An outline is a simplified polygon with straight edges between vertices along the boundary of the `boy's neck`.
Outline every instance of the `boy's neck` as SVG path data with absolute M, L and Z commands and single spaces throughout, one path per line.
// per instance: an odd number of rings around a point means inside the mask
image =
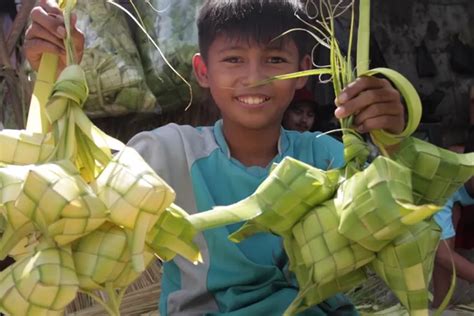
M 278 153 L 278 144 L 281 130 L 280 125 L 262 130 L 253 130 L 244 128 L 240 129 L 235 127 L 232 127 L 227 123 L 223 125 L 223 133 L 230 151 L 231 156 L 239 161 L 245 166 L 254 166 L 267 167 L 268 165 Z

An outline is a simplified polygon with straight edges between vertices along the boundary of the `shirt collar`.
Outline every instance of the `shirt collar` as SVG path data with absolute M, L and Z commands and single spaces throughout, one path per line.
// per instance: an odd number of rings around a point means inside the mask
M 222 128 L 223 128 L 223 123 L 222 118 L 215 123 L 213 130 L 215 138 L 218 145 L 222 152 L 230 159 L 237 161 L 237 160 L 231 157 L 230 151 L 225 139 Z M 274 162 L 279 162 L 285 155 L 288 150 L 289 145 L 289 141 L 288 136 L 283 128 L 281 128 L 280 133 L 278 144 L 278 153 L 276 157 L 272 161 L 269 165 L 270 165 Z

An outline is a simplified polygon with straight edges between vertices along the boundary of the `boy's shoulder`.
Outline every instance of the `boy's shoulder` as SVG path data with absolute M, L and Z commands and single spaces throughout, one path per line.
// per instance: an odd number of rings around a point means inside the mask
M 152 145 L 158 143 L 161 145 L 168 145 L 173 146 L 180 143 L 183 145 L 188 144 L 192 144 L 196 142 L 202 143 L 205 142 L 213 142 L 213 126 L 195 127 L 188 125 L 181 125 L 173 123 L 170 123 L 152 130 L 141 132 L 132 137 L 128 144 L 132 144 L 132 146 L 138 143 L 144 143 Z
M 283 151 L 296 158 L 319 168 L 324 169 L 341 167 L 344 163 L 343 152 L 343 145 L 340 141 L 329 135 L 318 132 L 300 132 L 287 130 L 283 130 L 283 132 L 288 144 L 286 149 L 283 149 Z
M 286 137 L 293 146 L 302 150 L 305 149 L 324 149 L 338 152 L 343 149 L 343 145 L 340 141 L 333 137 L 329 135 L 318 132 L 302 132 L 287 130 L 283 130 L 283 132 Z
M 132 147 L 138 151 L 148 163 L 159 160 L 165 160 L 167 164 L 171 164 L 173 160 L 185 159 L 189 164 L 201 157 L 205 156 L 217 148 L 212 126 L 200 127 L 195 127 L 187 125 L 180 125 L 171 123 L 153 130 L 139 133 L 133 137 L 126 145 Z

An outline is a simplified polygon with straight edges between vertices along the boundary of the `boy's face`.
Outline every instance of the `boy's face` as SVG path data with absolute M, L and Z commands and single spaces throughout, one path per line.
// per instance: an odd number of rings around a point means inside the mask
M 297 48 L 293 40 L 286 40 L 282 43 L 271 44 L 266 46 L 247 40 L 230 39 L 221 35 L 216 38 L 209 48 L 207 62 L 203 61 L 200 55 L 196 55 L 193 62 L 196 75 L 201 85 L 209 89 L 215 101 L 221 112 L 224 122 L 236 127 L 250 129 L 262 129 L 270 127 L 280 126 L 283 115 L 293 97 L 295 90 L 303 87 L 307 79 L 303 78 L 288 80 L 278 80 L 262 86 L 250 87 L 254 83 L 276 75 L 285 74 L 310 68 L 310 57 L 306 56 L 300 61 Z
M 283 120 L 283 125 L 286 129 L 299 131 L 302 132 L 309 131 L 312 127 L 314 123 L 315 119 L 315 110 L 312 103 L 306 102 L 301 103 L 292 105 L 285 113 Z

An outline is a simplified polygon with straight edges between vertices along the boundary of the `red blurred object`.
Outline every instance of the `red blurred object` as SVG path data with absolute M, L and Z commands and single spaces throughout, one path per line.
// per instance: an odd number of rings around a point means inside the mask
M 315 99 L 313 93 L 309 90 L 307 88 L 304 88 L 296 90 L 293 98 L 292 103 L 295 103 L 307 101 L 315 103 Z

